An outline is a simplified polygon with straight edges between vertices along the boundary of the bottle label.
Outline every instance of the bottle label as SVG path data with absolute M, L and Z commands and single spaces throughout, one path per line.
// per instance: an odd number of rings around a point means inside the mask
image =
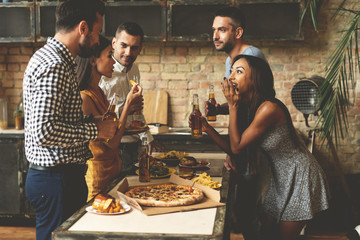
M 207 116 L 207 120 L 210 121 L 216 121 L 216 115 L 214 116 Z

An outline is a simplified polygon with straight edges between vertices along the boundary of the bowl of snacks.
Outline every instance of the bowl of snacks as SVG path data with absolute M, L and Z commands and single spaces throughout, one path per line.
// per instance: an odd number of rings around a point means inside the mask
M 165 165 L 172 166 L 176 166 L 179 164 L 181 159 L 183 159 L 184 156 L 187 156 L 187 153 L 183 152 L 179 152 L 174 150 L 172 151 L 171 151 L 154 156 L 155 159 L 163 162 L 167 164 Z

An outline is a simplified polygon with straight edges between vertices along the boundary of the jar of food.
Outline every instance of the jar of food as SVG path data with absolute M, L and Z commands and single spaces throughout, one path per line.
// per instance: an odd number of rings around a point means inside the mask
M 15 129 L 19 130 L 23 129 L 24 121 L 23 112 L 20 110 L 15 110 L 14 113 L 15 125 Z
M 7 100 L 4 98 L 0 98 L 0 129 L 6 129 L 8 125 L 8 121 L 7 104 Z

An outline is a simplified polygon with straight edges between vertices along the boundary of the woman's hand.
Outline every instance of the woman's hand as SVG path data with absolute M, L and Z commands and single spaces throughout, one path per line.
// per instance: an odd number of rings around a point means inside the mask
M 231 157 L 232 156 L 227 155 L 226 159 L 224 163 L 224 167 L 228 170 L 226 171 L 231 171 L 231 170 L 235 172 L 235 173 L 237 172 L 236 169 L 236 164 Z
M 144 101 L 142 93 L 143 89 L 137 84 L 136 84 L 134 85 L 133 85 L 131 90 L 130 91 L 127 96 L 126 102 L 129 106 L 130 110 L 130 114 L 131 113 L 142 110 L 143 108 L 143 101 Z
M 200 120 L 202 128 L 202 130 L 201 128 L 202 132 L 206 132 L 207 130 L 207 128 L 209 125 L 205 117 L 201 116 L 200 117 L 199 116 Z M 191 120 L 191 116 L 190 114 L 188 121 L 190 129 L 191 127 L 192 129 L 192 124 L 193 124 Z
M 239 94 L 239 93 L 238 89 L 234 87 L 234 85 L 230 83 L 230 81 L 226 80 L 228 79 L 224 77 L 224 79 L 222 83 L 221 84 L 223 93 L 229 105 L 229 108 L 235 108 L 237 109 L 241 98 Z

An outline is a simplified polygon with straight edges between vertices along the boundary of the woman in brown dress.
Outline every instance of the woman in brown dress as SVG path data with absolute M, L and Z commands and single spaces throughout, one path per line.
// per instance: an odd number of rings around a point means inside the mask
M 111 181 L 115 177 L 119 174 L 122 168 L 121 158 L 119 152 L 118 147 L 125 128 L 126 119 L 132 104 L 137 101 L 142 101 L 142 88 L 136 84 L 128 94 L 124 108 L 120 116 L 120 125 L 115 135 L 112 139 L 100 141 L 92 141 L 88 144 L 94 157 L 87 161 L 88 169 L 85 177 L 88 187 L 88 201 L 92 198 L 107 186 Z M 81 97 L 83 101 L 82 109 L 85 115 L 102 116 L 109 107 L 109 103 L 98 84 L 102 75 L 109 77 L 112 76 L 114 61 L 112 57 L 112 49 L 111 42 L 104 37 L 100 36 L 100 43 L 98 47 L 91 57 L 87 58 L 83 58 L 77 57 L 76 62 L 78 66 L 77 72 L 79 81 L 79 87 L 81 91 Z

